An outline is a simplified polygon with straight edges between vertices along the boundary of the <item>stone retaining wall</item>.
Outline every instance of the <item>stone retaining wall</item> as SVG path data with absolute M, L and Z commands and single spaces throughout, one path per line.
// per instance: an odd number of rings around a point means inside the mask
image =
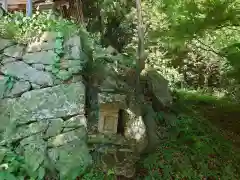
M 76 168 L 81 171 L 92 162 L 86 143 L 87 134 L 86 127 L 86 119 L 84 115 L 85 93 L 85 85 L 81 82 L 82 78 L 81 73 L 85 62 L 81 57 L 81 47 L 80 38 L 77 36 L 65 39 L 55 32 L 46 32 L 33 43 L 26 45 L 21 45 L 5 39 L 0 39 L 0 119 L 1 123 L 0 130 L 0 157 L 5 152 L 6 148 L 12 147 L 13 143 L 16 151 L 24 156 L 27 164 L 32 171 L 40 171 L 47 164 L 55 167 L 60 173 L 62 177 L 76 173 Z M 80 163 L 83 167 L 83 169 L 79 169 Z M 58 51 L 62 48 L 63 52 Z
M 149 70 L 141 74 L 141 81 L 148 90 L 155 101 L 139 103 L 135 99 L 134 95 L 130 92 L 123 95 L 116 94 L 115 89 L 131 89 L 129 85 L 118 78 L 118 74 L 110 68 L 113 64 L 103 64 L 97 68 L 101 71 L 94 71 L 95 75 L 101 76 L 99 81 L 92 81 L 101 89 L 100 94 L 98 88 L 90 86 L 84 87 L 82 76 L 87 57 L 82 50 L 80 36 L 73 36 L 69 38 L 64 38 L 62 34 L 54 32 L 45 32 L 32 43 L 25 45 L 15 43 L 10 40 L 0 38 L 0 152 L 0 164 L 2 157 L 8 148 L 12 148 L 18 153 L 23 155 L 29 169 L 34 173 L 42 172 L 44 168 L 54 167 L 60 173 L 61 179 L 74 179 L 74 176 L 81 174 L 86 167 L 92 163 L 92 157 L 99 160 L 100 153 L 100 166 L 106 173 L 110 168 L 117 175 L 122 175 L 131 178 L 134 174 L 134 165 L 136 161 L 136 157 L 147 148 L 152 149 L 156 144 L 157 140 L 156 131 L 155 115 L 152 107 L 154 103 L 159 107 L 161 105 L 165 106 L 171 102 L 171 98 L 166 80 L 154 70 Z M 113 115 L 115 122 L 120 121 L 120 113 L 124 130 L 120 133 L 116 134 L 117 123 L 113 123 L 116 132 L 107 136 L 99 133 L 98 125 L 104 123 L 97 120 L 102 116 L 101 108 L 103 104 L 108 105 L 110 109 L 105 108 L 103 113 L 109 115 L 114 103 L 118 104 L 118 110 Z M 87 130 L 87 121 L 85 115 L 85 109 L 88 116 L 88 133 Z M 89 150 L 92 155 L 97 154 L 95 158 L 89 154 Z M 122 158 L 116 158 L 120 153 Z M 106 123 L 105 118 L 100 118 Z M 115 163 L 110 163 L 113 159 Z

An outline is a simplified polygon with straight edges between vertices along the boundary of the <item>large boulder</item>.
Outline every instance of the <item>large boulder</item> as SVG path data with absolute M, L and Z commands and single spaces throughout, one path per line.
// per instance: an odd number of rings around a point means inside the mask
M 151 105 L 145 102 L 141 102 L 140 100 L 136 100 L 134 96 L 129 96 L 128 99 L 129 103 L 128 105 L 128 109 L 125 110 L 124 117 L 124 122 L 126 125 L 125 130 L 125 134 L 124 134 L 127 139 L 131 139 L 135 142 L 134 144 L 136 152 L 141 153 L 139 154 L 145 153 L 149 153 L 155 150 L 159 142 L 159 139 L 157 133 L 157 125 L 155 117 L 156 114 Z
M 130 103 L 128 108 L 124 110 L 123 115 L 123 120 L 125 124 L 124 132 L 124 136 L 128 139 L 131 140 L 133 140 L 135 148 L 136 148 L 136 152 L 141 153 L 146 147 L 148 143 L 147 138 L 147 131 L 142 114 L 141 108 L 140 105 L 132 103 Z
M 157 70 L 149 68 L 150 69 L 144 69 L 141 73 L 141 82 L 144 88 L 146 94 L 151 96 L 153 97 L 151 97 L 154 102 L 154 100 L 156 101 L 164 107 L 168 107 L 170 106 L 172 102 L 172 98 L 168 84 L 168 82 Z

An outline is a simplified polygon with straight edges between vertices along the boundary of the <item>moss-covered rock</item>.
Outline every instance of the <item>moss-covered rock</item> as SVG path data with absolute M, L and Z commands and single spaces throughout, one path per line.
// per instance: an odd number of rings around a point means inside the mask
M 85 91 L 85 87 L 81 82 L 67 85 L 60 85 L 53 87 L 30 91 L 25 93 L 21 96 L 19 100 L 14 106 L 14 112 L 11 117 L 18 123 L 25 123 L 31 120 L 38 120 L 54 118 L 58 117 L 62 117 L 80 114 L 84 113 L 84 109 L 85 97 L 84 95 Z

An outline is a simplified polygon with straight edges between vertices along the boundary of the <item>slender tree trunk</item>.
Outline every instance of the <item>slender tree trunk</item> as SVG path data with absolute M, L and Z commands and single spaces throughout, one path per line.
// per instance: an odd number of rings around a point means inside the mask
M 137 17 L 138 21 L 138 43 L 137 54 L 136 71 L 136 90 L 137 94 L 141 93 L 140 80 L 140 75 L 141 71 L 145 68 L 145 58 L 146 58 L 144 50 L 144 33 L 143 26 L 142 13 L 141 4 L 141 0 L 136 0 Z

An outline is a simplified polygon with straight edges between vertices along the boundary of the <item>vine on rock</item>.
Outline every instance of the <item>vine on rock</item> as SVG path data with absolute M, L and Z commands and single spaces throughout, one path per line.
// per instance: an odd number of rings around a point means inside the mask
M 57 76 L 58 76 L 58 74 L 60 70 L 60 64 L 61 58 L 62 58 L 64 54 L 64 50 L 63 46 L 64 38 L 63 34 L 60 32 L 58 32 L 55 43 L 55 50 L 54 48 L 55 56 L 54 63 L 51 70 L 52 70 L 52 73 Z
M 15 81 L 14 77 L 10 76 L 5 76 L 7 77 L 7 81 L 6 79 L 4 86 L 5 84 L 5 87 L 3 97 L 9 92 L 11 91 L 14 85 Z

